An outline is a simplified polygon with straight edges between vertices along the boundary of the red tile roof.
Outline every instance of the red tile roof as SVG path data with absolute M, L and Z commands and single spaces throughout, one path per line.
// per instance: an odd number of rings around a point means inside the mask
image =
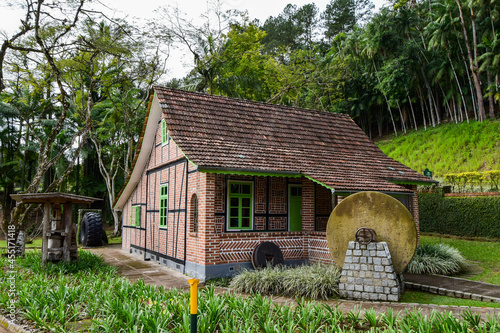
M 156 86 L 154 89 L 162 109 L 170 135 L 189 160 L 197 165 L 200 170 L 222 170 L 276 173 L 292 173 L 301 174 L 338 191 L 370 190 L 408 192 L 407 188 L 394 183 L 432 183 L 433 181 L 385 155 L 364 133 L 348 115 L 264 103 L 184 91 Z

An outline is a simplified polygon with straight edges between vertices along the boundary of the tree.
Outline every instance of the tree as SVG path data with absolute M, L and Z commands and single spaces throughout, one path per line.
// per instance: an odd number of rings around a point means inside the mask
M 372 16 L 372 12 L 374 8 L 373 3 L 368 0 L 332 0 L 327 5 L 325 10 L 321 15 L 325 29 L 325 36 L 329 43 L 330 43 L 337 34 L 342 33 L 347 33 L 353 30 L 356 25 L 361 26 L 368 22 Z
M 356 23 L 355 11 L 354 4 L 354 0 L 333 0 L 329 3 L 328 3 L 325 10 L 321 15 L 326 30 L 325 32 L 325 36 L 329 43 L 330 43 L 337 34 L 342 33 L 346 33 L 352 31 Z
M 40 190 L 45 175 L 71 151 L 73 155 L 58 176 L 49 183 L 44 185 L 44 191 L 53 191 L 59 187 L 67 175 L 71 172 L 82 146 L 75 146 L 78 138 L 85 138 L 88 134 L 90 127 L 90 109 L 80 110 L 74 110 L 71 105 L 70 98 L 64 79 L 64 66 L 59 61 L 69 55 L 73 47 L 80 45 L 78 39 L 70 33 L 77 28 L 80 16 L 86 13 L 84 9 L 85 0 L 81 0 L 77 2 L 63 3 L 59 1 L 53 1 L 49 4 L 42 0 L 36 1 L 28 0 L 26 8 L 26 20 L 22 22 L 20 30 L 12 39 L 4 40 L 0 60 L 2 72 L 6 62 L 16 68 L 25 70 L 29 75 L 25 76 L 19 75 L 13 85 L 20 84 L 37 92 L 43 92 L 44 100 L 48 105 L 41 114 L 27 110 L 18 109 L 19 115 L 24 123 L 31 139 L 36 142 L 39 151 L 35 170 L 32 178 L 25 188 L 25 193 L 34 193 Z M 17 205 L 12 211 L 11 216 L 4 216 L 4 231 L 8 224 L 12 223 L 22 229 L 29 219 L 33 206 L 26 208 Z M 0 88 L 5 89 L 7 85 L 2 73 L 0 80 Z M 8 51 L 16 52 L 15 56 L 9 57 Z M 42 74 L 38 77 L 34 75 L 37 71 Z M 93 78 L 90 84 L 94 84 Z
M 310 4 L 307 4 L 301 7 L 296 11 L 295 16 L 295 21 L 297 22 L 297 26 L 298 30 L 300 43 L 304 48 L 311 49 L 313 48 L 313 45 L 316 40 L 317 31 L 319 20 L 318 13 L 319 15 L 319 10 L 314 3 Z
M 163 73 L 161 58 L 158 53 L 151 52 L 151 46 L 157 45 L 157 41 L 138 31 L 124 22 L 116 22 L 110 25 L 106 22 L 87 21 L 81 39 L 91 44 L 92 49 L 82 50 L 73 60 L 71 73 L 75 96 L 74 103 L 82 108 L 87 107 L 88 101 L 92 100 L 92 130 L 89 137 L 95 148 L 99 170 L 104 180 L 110 205 L 114 203 L 116 194 L 119 190 L 118 181 L 127 176 L 142 126 L 151 87 Z M 114 235 L 121 234 L 121 220 L 116 211 L 111 210 L 114 222 Z M 97 84 L 93 86 L 87 84 L 93 72 Z
M 270 98 L 271 92 L 272 82 L 277 75 L 277 62 L 269 55 L 263 53 L 263 48 L 262 41 L 266 34 L 263 30 L 259 29 L 255 24 L 245 21 L 241 24 L 234 24 L 229 32 L 225 37 L 226 41 L 222 48 L 219 58 L 221 61 L 221 67 L 213 88 L 213 93 L 259 101 L 265 101 Z
M 278 53 L 280 49 L 296 49 L 300 48 L 299 38 L 300 34 L 300 29 L 297 25 L 296 19 L 297 13 L 297 5 L 288 4 L 284 9 L 283 12 L 276 17 L 269 17 L 262 26 L 262 30 L 266 31 L 266 35 L 263 41 L 265 53 Z
M 161 9 L 159 22 L 166 22 L 166 24 L 154 24 L 156 31 L 165 31 L 164 38 L 167 42 L 173 41 L 184 45 L 194 57 L 194 67 L 190 75 L 192 79 L 195 78 L 197 91 L 203 91 L 207 90 L 213 93 L 215 80 L 219 74 L 222 63 L 220 57 L 225 41 L 225 35 L 230 29 L 231 25 L 237 23 L 239 19 L 244 15 L 240 12 L 235 10 L 222 11 L 220 0 L 214 0 L 208 7 L 207 11 L 201 18 L 205 21 L 199 26 L 192 21 L 185 18 L 178 8 L 167 7 Z

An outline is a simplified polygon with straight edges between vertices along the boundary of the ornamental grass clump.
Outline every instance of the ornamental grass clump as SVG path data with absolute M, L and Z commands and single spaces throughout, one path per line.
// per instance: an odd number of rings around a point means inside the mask
M 340 269 L 332 265 L 313 264 L 309 266 L 300 266 L 293 268 L 289 268 L 282 266 L 270 267 L 254 270 L 246 270 L 234 277 L 230 284 L 231 288 L 238 292 L 267 294 L 282 295 L 294 297 L 303 297 L 313 299 L 326 299 L 332 296 L 338 295 L 338 283 L 341 273 Z
M 465 258 L 460 253 L 457 249 L 445 244 L 423 244 L 417 248 L 415 255 L 407 268 L 407 273 L 418 274 L 429 274 L 452 275 L 469 270 L 469 264 Z

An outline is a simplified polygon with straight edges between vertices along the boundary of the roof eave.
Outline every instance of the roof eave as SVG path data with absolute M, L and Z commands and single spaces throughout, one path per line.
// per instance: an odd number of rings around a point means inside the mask
M 156 129 L 161 116 L 161 111 L 156 92 L 150 101 L 146 116 L 146 120 L 143 129 L 143 134 L 141 139 L 138 144 L 136 154 L 137 155 L 132 166 L 132 170 L 125 184 L 114 203 L 113 208 L 116 210 L 122 210 L 125 204 L 139 182 L 145 168 L 147 164 L 155 142 L 156 134 Z
M 198 166 L 198 171 L 206 173 L 232 174 L 236 175 L 257 176 L 270 176 L 293 177 L 300 177 L 303 175 L 299 172 L 288 171 L 274 170 L 252 169 L 238 168 L 222 167 L 202 166 Z
M 388 181 L 395 184 L 408 185 L 430 185 L 437 184 L 440 182 L 433 180 L 429 179 L 428 181 L 424 180 L 415 180 L 401 179 L 397 179 L 391 178 L 389 179 L 385 179 Z

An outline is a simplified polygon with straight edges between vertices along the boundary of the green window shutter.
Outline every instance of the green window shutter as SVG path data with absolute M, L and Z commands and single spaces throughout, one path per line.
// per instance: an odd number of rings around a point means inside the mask
M 141 222 L 140 217 L 141 219 L 141 206 L 133 206 L 131 207 L 130 224 L 132 226 L 140 226 Z
M 135 226 L 139 226 L 140 228 L 141 222 L 141 206 L 136 206 L 135 209 Z
M 160 187 L 160 227 L 167 227 L 168 215 L 168 184 Z
M 252 229 L 253 213 L 253 183 L 243 182 L 230 182 L 228 188 L 229 195 L 228 196 L 228 208 L 229 212 L 228 217 L 228 229 L 239 230 L 248 230 Z
M 167 144 L 169 139 L 168 132 L 165 120 L 163 118 L 161 122 L 162 136 L 162 144 Z

